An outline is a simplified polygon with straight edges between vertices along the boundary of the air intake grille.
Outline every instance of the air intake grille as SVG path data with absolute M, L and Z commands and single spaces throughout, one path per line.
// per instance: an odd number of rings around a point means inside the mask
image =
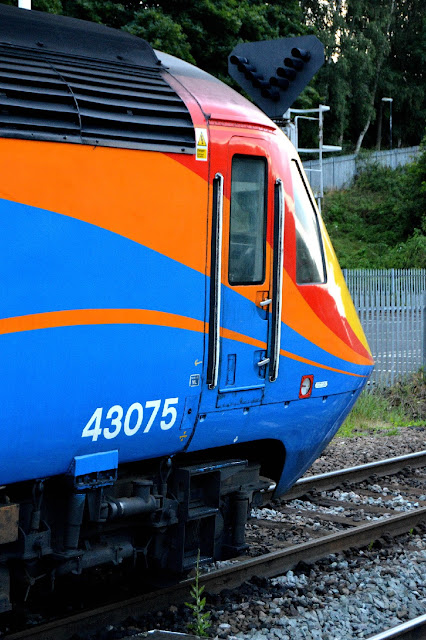
M 0 45 L 0 137 L 7 137 L 66 142 L 94 145 L 193 153 L 195 149 L 195 133 L 189 112 L 184 103 L 163 77 L 161 68 L 147 68 L 56 53 L 5 45 Z

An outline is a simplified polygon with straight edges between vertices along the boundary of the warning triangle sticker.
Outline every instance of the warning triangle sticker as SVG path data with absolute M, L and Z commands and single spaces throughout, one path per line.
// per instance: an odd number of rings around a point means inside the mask
M 201 131 L 200 136 L 197 145 L 198 146 L 207 146 L 207 145 L 206 141 L 202 132 Z

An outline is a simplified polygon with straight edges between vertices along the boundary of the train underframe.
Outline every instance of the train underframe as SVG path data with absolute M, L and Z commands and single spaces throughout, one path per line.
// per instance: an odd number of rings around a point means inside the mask
M 238 555 L 245 551 L 245 526 L 250 508 L 262 502 L 262 494 L 272 482 L 261 475 L 261 463 L 241 457 L 220 459 L 217 455 L 204 459 L 168 458 L 149 462 L 145 465 L 135 463 L 111 472 L 94 473 L 75 477 L 63 476 L 0 487 L 0 613 L 11 611 L 14 602 L 25 600 L 40 577 L 54 589 L 56 580 L 70 574 L 79 575 L 93 568 L 112 565 L 131 564 L 138 570 L 151 569 L 168 575 L 185 573 L 195 566 L 198 554 L 202 563 Z

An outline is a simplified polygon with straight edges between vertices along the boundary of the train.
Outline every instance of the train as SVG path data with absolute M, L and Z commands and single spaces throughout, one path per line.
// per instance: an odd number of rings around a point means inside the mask
M 148 43 L 126 32 L 75 19 L 0 5 L 0 252 L 1 276 L 0 317 L 1 424 L 0 473 L 0 613 L 7 613 L 43 579 L 53 585 L 56 579 L 116 565 L 180 574 L 193 568 L 198 555 L 205 562 L 233 556 L 246 550 L 244 530 L 252 506 L 260 504 L 264 493 L 274 487 L 275 497 L 284 494 L 320 455 L 351 409 L 373 369 L 372 356 L 297 152 L 280 128 L 264 111 L 226 84 L 189 63 L 153 49 Z M 276 109 L 287 83 L 257 80 L 259 91 Z M 249 79 L 256 65 L 236 53 L 230 62 Z M 309 54 L 292 47 L 300 59 L 309 60 Z

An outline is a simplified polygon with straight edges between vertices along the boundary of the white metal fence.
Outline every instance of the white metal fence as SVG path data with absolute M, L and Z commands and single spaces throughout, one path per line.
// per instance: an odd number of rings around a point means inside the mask
M 322 159 L 323 187 L 325 190 L 336 189 L 341 189 L 351 185 L 358 170 L 367 164 L 377 164 L 390 167 L 394 169 L 398 166 L 407 164 L 413 161 L 419 153 L 419 146 L 414 147 L 374 152 L 367 154 L 326 157 Z M 320 187 L 319 160 L 302 161 L 310 183 L 314 193 L 318 192 Z
M 344 275 L 358 313 L 375 361 L 375 368 L 371 377 L 371 386 L 387 386 L 426 366 L 426 269 L 410 269 L 406 270 L 394 269 L 372 269 L 348 270 L 344 269 Z

